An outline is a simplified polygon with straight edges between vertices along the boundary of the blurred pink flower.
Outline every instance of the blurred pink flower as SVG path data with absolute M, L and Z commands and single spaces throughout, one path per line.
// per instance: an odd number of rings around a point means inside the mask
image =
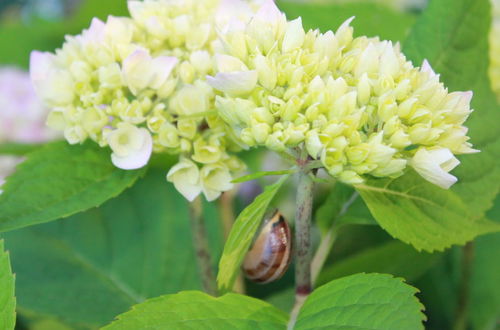
M 48 114 L 48 110 L 40 102 L 36 95 L 28 73 L 16 68 L 10 67 L 4 67 L 0 69 L 0 143 L 14 142 L 19 143 L 34 143 L 47 141 L 53 139 L 59 135 L 45 125 L 46 118 Z M 12 172 L 15 166 L 21 159 L 18 157 L 0 156 L 0 186 L 3 184 L 4 178 Z

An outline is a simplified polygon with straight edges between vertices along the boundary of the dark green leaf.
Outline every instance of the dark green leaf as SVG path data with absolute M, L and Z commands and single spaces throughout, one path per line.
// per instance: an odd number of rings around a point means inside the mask
M 0 232 L 50 221 L 65 217 L 98 206 L 107 200 L 116 196 L 129 187 L 143 174 L 145 170 L 124 171 L 117 168 L 110 161 L 109 150 L 103 149 L 90 142 L 83 145 L 70 146 L 65 142 L 54 142 L 30 154 L 25 162 L 20 165 L 12 176 L 8 177 L 6 184 L 2 187 L 4 192 L 0 197 Z
M 357 193 L 352 187 L 338 182 L 336 182 L 323 203 L 317 210 L 315 214 L 316 222 L 323 234 L 330 230 L 332 225 L 338 227 L 342 225 L 353 224 L 358 224 L 375 225 L 377 224 L 371 215 L 370 212 Z
M 424 273 L 439 258 L 439 254 L 430 254 L 423 252 L 418 252 L 410 246 L 397 241 L 392 241 L 375 247 L 370 248 L 341 260 L 321 272 L 317 281 L 320 285 L 337 278 L 362 272 L 370 272 L 385 273 L 404 278 L 409 281 L 414 281 Z
M 275 195 L 289 176 L 284 176 L 277 182 L 270 186 L 266 187 L 263 193 L 257 196 L 255 200 L 240 213 L 232 227 L 231 231 L 224 247 L 224 251 L 219 263 L 219 271 L 217 277 L 218 287 L 223 292 L 231 290 L 244 258 L 260 225 L 263 217 Z
M 421 311 L 423 307 L 415 296 L 418 290 L 406 284 L 401 280 L 388 275 L 380 274 L 357 274 L 333 281 L 315 290 L 307 299 L 300 312 L 294 329 L 300 330 L 307 329 L 359 329 L 404 330 L 424 329 L 422 322 L 426 317 Z
M 215 298 L 201 292 L 193 291 L 187 291 L 176 294 L 163 296 L 149 300 L 141 304 L 134 306 L 132 310 L 119 316 L 116 321 L 103 329 L 118 329 L 247 329 L 251 330 L 260 329 L 285 329 L 287 318 L 287 314 L 264 302 L 251 297 L 229 293 L 219 298 Z
M 12 256 L 12 265 L 17 275 L 17 286 L 18 304 L 23 315 L 37 314 L 50 316 L 73 327 L 96 328 L 111 321 L 118 314 L 124 312 L 132 305 L 162 294 L 202 288 L 197 271 L 189 223 L 188 204 L 172 185 L 166 183 L 164 171 L 152 171 L 132 188 L 98 208 L 81 213 L 64 220 L 35 226 L 3 234 Z M 207 202 L 205 216 L 215 258 L 222 251 L 222 241 L 219 218 L 214 205 Z

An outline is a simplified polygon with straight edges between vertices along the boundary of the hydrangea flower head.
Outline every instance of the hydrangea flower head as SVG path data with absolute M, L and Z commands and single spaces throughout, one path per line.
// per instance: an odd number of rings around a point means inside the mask
M 253 12 L 250 4 L 242 1 L 196 0 L 147 0 L 128 2 L 131 18 L 110 16 L 105 23 L 95 18 L 89 28 L 79 35 L 67 37 L 65 44 L 53 54 L 33 52 L 31 58 L 31 77 L 39 96 L 52 110 L 48 119 L 49 126 L 62 130 L 67 141 L 73 145 L 91 139 L 103 147 L 110 147 L 112 162 L 121 169 L 135 169 L 146 165 L 152 153 L 168 153 L 182 155 L 180 163 L 172 168 L 167 177 L 190 201 L 203 192 L 210 201 L 232 187 L 231 181 L 234 174 L 244 168 L 243 163 L 229 153 L 240 148 L 223 122 L 214 111 L 215 93 L 204 77 L 215 72 L 213 57 L 218 31 L 227 29 L 231 25 L 244 24 Z M 186 163 L 198 169 L 187 170 Z
M 420 68 L 414 67 L 401 52 L 399 45 L 373 38 L 362 37 L 354 38 L 349 19 L 334 32 L 321 33 L 316 30 L 305 31 L 299 18 L 289 22 L 270 0 L 243 28 L 230 30 L 221 35 L 219 53 L 216 57 L 217 73 L 208 77 L 209 84 L 220 93 L 215 100 L 219 114 L 247 146 L 264 146 L 279 153 L 292 153 L 298 148 L 307 150 L 310 159 L 319 160 L 331 176 L 350 184 L 361 184 L 368 176 L 393 178 L 402 175 L 408 166 L 413 167 L 422 177 L 444 188 L 448 188 L 457 180 L 448 172 L 459 163 L 453 155 L 475 152 L 468 140 L 467 129 L 462 125 L 471 112 L 470 106 L 471 92 L 448 92 L 427 62 Z

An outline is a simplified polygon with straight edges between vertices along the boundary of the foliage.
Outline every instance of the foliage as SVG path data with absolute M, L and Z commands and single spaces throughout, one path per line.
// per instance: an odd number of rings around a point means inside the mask
M 54 316 L 68 324 L 94 328 L 109 322 L 116 315 L 127 310 L 131 305 L 141 302 L 148 298 L 184 290 L 201 289 L 200 280 L 193 260 L 195 252 L 190 244 L 185 244 L 191 240 L 187 204 L 171 185 L 167 185 L 161 171 L 153 170 L 132 188 L 101 206 L 63 220 L 10 232 L 3 235 L 12 254 L 12 265 L 17 274 L 17 294 L 21 311 Z M 212 206 L 206 208 L 205 214 L 210 223 L 210 240 L 214 243 L 212 247 L 215 255 L 220 254 L 220 231 L 218 226 L 216 209 Z
M 283 176 L 278 182 L 270 186 L 266 187 L 265 191 L 261 194 L 246 208 L 240 213 L 233 226 L 224 247 L 224 250 L 219 265 L 219 272 L 217 278 L 219 289 L 224 292 L 231 290 L 236 276 L 243 261 L 244 257 L 250 246 L 257 230 L 261 223 L 263 217 L 274 197 L 287 178 L 287 176 Z
M 4 251 L 4 241 L 0 239 L 0 328 L 7 330 L 14 329 L 16 316 L 16 299 L 14 295 L 14 276 L 12 273 L 8 253 Z
M 0 231 L 5 231 L 54 220 L 61 218 L 98 206 L 107 200 L 119 194 L 134 183 L 137 178 L 143 174 L 145 170 L 127 171 L 119 170 L 111 164 L 107 155 L 107 151 L 88 143 L 83 145 L 71 146 L 64 142 L 54 142 L 28 155 L 28 159 L 20 165 L 14 175 L 8 178 L 3 188 L 4 192 L 0 197 Z
M 414 295 L 418 290 L 405 284 L 400 280 L 387 275 L 375 274 L 358 274 L 333 281 L 315 290 L 307 299 L 299 314 L 295 329 L 313 329 L 326 328 L 341 329 L 364 328 L 389 330 L 406 329 L 424 329 L 422 322 L 426 318 L 421 311 L 423 307 Z

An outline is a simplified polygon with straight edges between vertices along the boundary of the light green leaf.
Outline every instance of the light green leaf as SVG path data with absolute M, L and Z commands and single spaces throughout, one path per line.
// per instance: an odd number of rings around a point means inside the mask
M 492 206 L 492 202 L 500 188 L 500 168 L 497 163 L 500 156 L 500 140 L 497 126 L 491 124 L 500 122 L 500 108 L 490 87 L 487 72 L 489 63 L 488 38 L 491 21 L 490 0 L 441 0 L 431 1 L 427 9 L 419 19 L 404 45 L 404 52 L 414 64 L 420 65 L 424 59 L 428 60 L 435 71 L 441 75 L 441 79 L 450 90 L 473 90 L 474 94 L 472 105 L 475 110 L 465 125 L 470 128 L 469 133 L 475 148 L 481 150 L 481 153 L 460 157 L 461 165 L 454 171 L 460 181 L 452 187 L 452 191 L 458 194 L 467 205 L 468 211 L 479 218 Z
M 225 329 L 247 329 L 251 330 L 260 329 L 285 329 L 288 315 L 269 304 L 254 298 L 230 293 L 218 298 L 196 291 L 187 291 L 171 295 L 167 295 L 152 299 L 133 307 L 131 311 L 121 315 L 112 323 L 104 328 L 109 330 L 118 329 Z
M 16 314 L 16 301 L 14 293 L 14 276 L 11 269 L 8 253 L 4 251 L 4 244 L 3 240 L 0 240 L 0 329 L 10 330 L 15 328 Z
M 353 255 L 340 260 L 329 267 L 325 268 L 320 274 L 318 278 L 317 283 L 321 285 L 337 278 L 362 272 L 368 272 L 385 273 L 404 278 L 408 281 L 413 281 L 417 279 L 439 259 L 440 255 L 416 251 L 414 248 L 398 241 L 391 241 L 381 245 L 369 248 Z
M 418 290 L 406 284 L 401 280 L 388 275 L 380 274 L 357 274 L 333 281 L 315 290 L 307 299 L 298 316 L 297 322 L 294 329 L 300 330 L 307 329 L 358 329 L 405 330 L 424 329 L 422 322 L 426 317 L 421 311 L 423 307 L 415 296 Z
M 0 146 L 0 155 L 4 155 L 21 156 L 25 155 L 38 149 L 44 145 L 40 144 L 33 144 L 13 143 L 1 143 Z
M 366 185 L 360 185 L 356 187 L 373 215 L 379 224 L 394 237 L 404 242 L 413 245 L 417 250 L 436 251 L 441 251 L 455 244 L 463 244 L 479 235 L 500 230 L 500 224 L 480 219 L 475 220 L 468 208 L 459 197 L 432 184 L 422 180 L 415 172 L 411 171 L 397 180 L 389 180 L 375 179 L 368 181 Z
M 324 32 L 328 30 L 336 30 L 344 21 L 353 16 L 357 18 L 352 22 L 356 36 L 364 35 L 372 37 L 379 36 L 384 39 L 396 41 L 400 41 L 404 39 L 415 20 L 415 15 L 408 13 L 398 12 L 390 8 L 377 4 L 372 1 L 360 1 L 353 3 L 349 0 L 342 4 L 326 3 L 299 3 L 290 0 L 286 1 L 279 1 L 279 6 L 287 15 L 287 19 L 293 19 L 299 16 L 302 17 L 304 25 L 307 29 L 314 29 L 318 28 Z
M 0 232 L 20 228 L 61 218 L 98 206 L 107 200 L 116 196 L 129 187 L 144 173 L 145 169 L 130 171 L 124 171 L 115 167 L 111 162 L 108 150 L 101 148 L 90 142 L 83 145 L 70 146 L 65 142 L 54 142 L 30 154 L 25 162 L 18 166 L 14 174 L 7 178 L 6 184 L 2 187 L 4 191 L 0 198 Z
M 266 176 L 280 176 L 294 173 L 296 171 L 293 169 L 288 169 L 290 170 L 272 171 L 263 171 L 257 172 L 237 178 L 232 181 L 232 183 L 241 183 L 254 180 Z
M 188 203 L 165 179 L 165 170 L 151 171 L 130 189 L 99 207 L 63 220 L 34 226 L 2 234 L 11 253 L 12 266 L 17 275 L 16 283 L 19 309 L 22 315 L 47 316 L 64 323 L 75 329 L 95 329 L 109 322 L 117 315 L 126 311 L 133 305 L 152 297 L 184 290 L 201 290 L 201 282 L 198 274 L 190 229 Z M 222 232 L 218 214 L 214 203 L 206 203 L 205 208 L 205 217 L 214 259 L 222 252 Z
M 283 176 L 279 181 L 272 185 L 265 188 L 264 192 L 255 198 L 256 199 L 239 214 L 232 228 L 224 247 L 224 251 L 219 263 L 219 271 L 217 277 L 217 281 L 220 291 L 225 292 L 231 290 L 244 258 L 260 225 L 263 217 L 275 195 L 289 176 Z

